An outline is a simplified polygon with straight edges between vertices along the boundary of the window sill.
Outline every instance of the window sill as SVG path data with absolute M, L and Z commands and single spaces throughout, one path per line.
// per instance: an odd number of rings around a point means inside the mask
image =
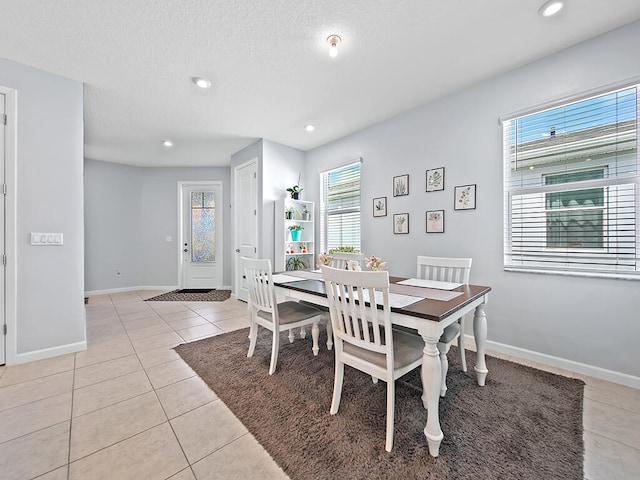
M 593 272 L 567 271 L 537 269 L 533 267 L 524 267 L 504 266 L 504 272 L 512 272 L 534 274 L 541 274 L 580 277 L 612 279 L 617 280 L 633 280 L 640 281 L 640 272 L 636 273 L 631 272 L 617 273 Z

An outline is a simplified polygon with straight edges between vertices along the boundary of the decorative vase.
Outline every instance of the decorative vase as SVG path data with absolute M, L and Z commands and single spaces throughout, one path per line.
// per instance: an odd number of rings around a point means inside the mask
M 291 194 L 291 198 L 297 200 L 299 199 L 299 192 L 292 192 Z
M 300 240 L 301 232 L 301 230 L 291 230 L 290 232 L 292 240 L 292 241 L 296 242 Z

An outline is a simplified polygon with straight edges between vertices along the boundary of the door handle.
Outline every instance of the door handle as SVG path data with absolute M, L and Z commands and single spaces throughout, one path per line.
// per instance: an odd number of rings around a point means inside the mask
M 188 248 L 187 250 L 186 248 L 182 251 L 186 253 L 187 251 L 188 253 Z
M 240 253 L 240 249 L 238 249 L 234 250 L 238 253 Z

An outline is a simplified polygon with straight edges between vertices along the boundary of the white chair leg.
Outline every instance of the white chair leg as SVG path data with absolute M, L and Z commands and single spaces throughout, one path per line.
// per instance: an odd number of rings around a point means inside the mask
M 326 345 L 328 350 L 331 351 L 333 346 L 333 340 L 332 325 L 331 320 L 332 319 L 328 318 L 326 324 L 327 337 L 327 341 Z
M 279 346 L 279 336 L 280 336 L 278 331 L 274 329 L 273 333 L 272 348 L 271 362 L 270 364 L 269 375 L 272 375 L 275 371 L 277 363 L 278 354 Z
M 288 338 L 290 343 L 293 343 L 295 338 L 294 336 L 293 329 L 289 329 L 289 334 Z
M 313 345 L 312 349 L 314 356 L 317 356 L 319 352 L 318 339 L 319 341 L 319 330 L 318 323 L 317 321 L 312 325 L 312 329 L 311 334 L 312 332 Z
M 344 373 L 344 364 L 336 359 L 335 370 L 334 384 L 334 388 L 332 402 L 330 410 L 330 415 L 335 415 L 338 411 L 340 403 L 341 397 L 342 386 Z
M 460 328 L 460 334 L 458 338 L 457 342 L 460 358 L 461 367 L 463 372 L 467 372 L 466 358 L 465 353 L 465 349 L 464 334 L 465 330 L 464 328 L 465 324 L 464 320 L 464 316 L 459 320 Z
M 393 444 L 394 426 L 395 397 L 395 383 L 392 378 L 387 380 L 387 408 L 386 437 L 386 441 L 385 448 L 387 452 L 391 452 Z
M 442 378 L 440 396 L 443 397 L 446 395 L 447 386 L 446 385 L 446 377 L 448 370 L 448 361 L 447 354 L 450 348 L 451 344 L 438 343 L 438 349 L 440 352 L 440 360 L 441 364 Z
M 307 338 L 306 337 L 306 331 L 304 326 L 302 326 L 300 330 L 300 337 L 303 339 Z
M 258 327 L 253 318 L 251 316 L 251 320 L 249 336 L 250 341 L 249 350 L 247 356 L 248 357 L 252 357 L 254 353 L 255 348 L 257 339 L 257 331 Z

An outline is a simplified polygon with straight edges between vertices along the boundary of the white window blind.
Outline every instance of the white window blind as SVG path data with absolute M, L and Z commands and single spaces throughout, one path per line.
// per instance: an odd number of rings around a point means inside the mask
M 505 229 L 504 234 L 505 268 L 563 273 L 635 278 L 640 274 L 638 251 L 639 244 L 638 187 L 639 183 L 637 145 L 638 101 L 638 85 L 636 85 L 504 121 L 504 155 Z
M 320 209 L 321 221 L 320 227 L 321 249 L 324 252 L 344 247 L 352 247 L 355 251 L 360 251 L 360 169 L 362 163 L 359 162 L 321 173 L 321 202 Z

